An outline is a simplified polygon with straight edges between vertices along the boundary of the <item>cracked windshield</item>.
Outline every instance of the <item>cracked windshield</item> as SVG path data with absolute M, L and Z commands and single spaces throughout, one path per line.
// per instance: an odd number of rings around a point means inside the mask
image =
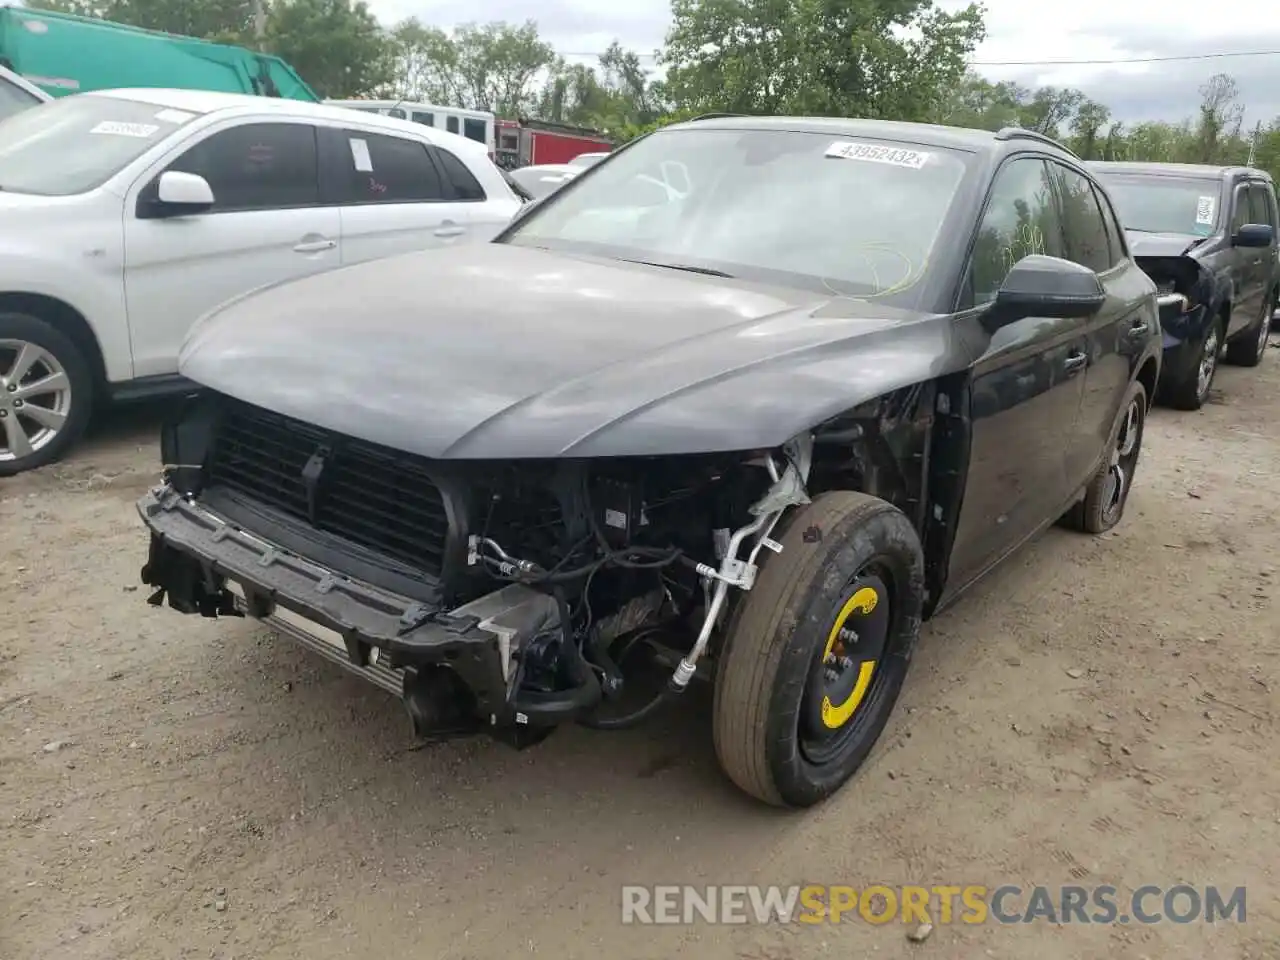
M 1280 960 L 1280 509 L 1280 337 L 1280 5 L 999 0 L 0 0 L 0 960 Z

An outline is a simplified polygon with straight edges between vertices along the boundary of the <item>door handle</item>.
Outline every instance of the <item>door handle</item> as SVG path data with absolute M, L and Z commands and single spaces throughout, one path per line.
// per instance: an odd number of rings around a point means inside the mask
M 445 220 L 438 228 L 434 230 L 434 235 L 438 237 L 445 238 L 459 236 L 465 233 L 465 227 L 458 225 L 452 221 Z
M 336 248 L 337 242 L 331 239 L 321 239 L 323 240 L 306 241 L 296 244 L 293 248 L 294 252 L 305 253 L 311 253 L 320 252 Z
M 1089 360 L 1087 354 L 1081 353 L 1069 355 L 1064 361 L 1063 366 L 1064 370 L 1069 374 L 1073 374 L 1084 368 Z
M 1140 319 L 1132 322 L 1127 332 L 1128 339 L 1138 339 L 1147 335 L 1149 328 L 1146 319 Z

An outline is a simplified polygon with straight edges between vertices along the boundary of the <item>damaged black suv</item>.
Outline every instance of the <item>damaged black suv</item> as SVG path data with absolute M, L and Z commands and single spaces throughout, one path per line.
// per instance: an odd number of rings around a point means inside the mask
M 982 132 L 866 120 L 713 117 L 672 126 L 635 141 L 525 211 L 491 244 L 391 257 L 261 291 L 224 307 L 195 326 L 179 358 L 182 373 L 203 388 L 163 431 L 164 481 L 138 503 L 152 540 L 142 580 L 157 588 L 149 600 L 189 614 L 254 616 L 403 698 L 420 736 L 488 733 L 523 747 L 568 722 L 608 730 L 637 724 L 701 679 L 713 685 L 713 739 L 724 769 L 743 790 L 773 805 L 807 806 L 831 794 L 858 769 L 889 720 L 922 622 L 1024 542 L 1055 521 L 1092 533 L 1117 524 L 1130 492 L 1161 354 L 1154 284 L 1130 259 L 1098 186 L 1072 153 L 1031 131 Z
M 1280 268 L 1277 263 L 1277 200 L 1271 176 L 1258 168 L 1168 163 L 1091 162 L 1087 165 L 1102 181 L 1116 205 L 1133 257 L 1158 285 L 1165 355 L 1156 400 L 1184 411 L 1200 409 L 1209 394 L 1220 357 L 1239 366 L 1256 367 L 1265 356 L 1273 313 L 1280 299 Z

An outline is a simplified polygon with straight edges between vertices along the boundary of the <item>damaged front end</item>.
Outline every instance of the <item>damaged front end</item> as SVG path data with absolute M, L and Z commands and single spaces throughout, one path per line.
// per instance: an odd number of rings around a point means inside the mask
M 1213 319 L 1211 306 L 1214 301 L 1214 278 L 1195 258 L 1187 256 L 1137 257 L 1138 264 L 1157 286 L 1157 299 L 1163 335 L 1163 346 L 1166 351 L 1178 350 L 1189 344 L 1193 348 L 1203 339 L 1207 326 Z
M 258 618 L 331 660 L 404 699 L 418 736 L 434 737 L 487 731 L 517 746 L 535 742 L 564 721 L 609 729 L 634 724 L 686 689 L 715 645 L 736 593 L 753 588 L 761 549 L 780 550 L 770 535 L 789 508 L 806 502 L 812 443 L 806 436 L 777 449 L 726 454 L 571 460 L 443 461 L 407 454 L 326 430 L 213 393 L 194 401 L 163 433 L 164 481 L 137 503 L 152 540 L 142 580 L 155 589 L 149 601 L 184 613 Z

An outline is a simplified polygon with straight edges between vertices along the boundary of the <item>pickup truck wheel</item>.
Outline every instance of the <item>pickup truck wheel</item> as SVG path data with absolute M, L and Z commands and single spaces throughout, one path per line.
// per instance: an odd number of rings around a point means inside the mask
M 1123 515 L 1140 455 L 1148 407 L 1146 392 L 1141 383 L 1134 381 L 1127 391 L 1118 422 L 1113 429 L 1106 459 L 1086 490 L 1084 495 L 1063 518 L 1065 525 L 1086 533 L 1097 534 L 1108 531 L 1118 524 Z
M 1210 391 L 1217 369 L 1219 357 L 1222 351 L 1223 320 L 1217 317 L 1208 326 L 1200 343 L 1196 358 L 1178 379 L 1168 384 L 1162 392 L 1168 404 L 1177 409 L 1192 411 L 1201 409 Z
M 0 476 L 12 476 L 56 461 L 81 436 L 88 424 L 92 407 L 93 379 L 84 356 L 66 336 L 46 322 L 26 314 L 0 312 Z
M 1259 365 L 1265 355 L 1268 345 L 1272 319 L 1275 308 L 1275 299 L 1273 295 L 1269 295 L 1266 301 L 1261 315 L 1257 322 L 1227 344 L 1226 359 L 1235 366 L 1253 367 Z
M 787 807 L 808 807 L 830 796 L 856 772 L 878 739 L 899 696 L 920 627 L 924 593 L 922 548 L 909 518 L 886 501 L 860 493 L 837 491 L 820 495 L 792 516 L 781 539 L 782 554 L 768 559 L 735 614 L 718 661 L 713 710 L 713 736 L 721 766 L 739 788 L 768 804 Z

